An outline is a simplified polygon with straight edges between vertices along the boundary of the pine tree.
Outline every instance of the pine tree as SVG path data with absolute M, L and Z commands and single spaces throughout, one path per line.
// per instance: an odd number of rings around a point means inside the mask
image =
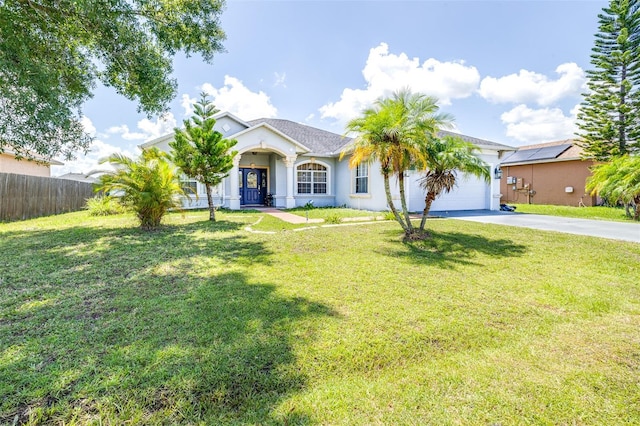
M 603 13 L 599 14 L 599 31 L 595 36 L 595 44 L 592 50 L 591 63 L 595 68 L 587 71 L 589 93 L 585 94 L 578 117 L 579 137 L 586 157 L 604 160 L 628 153 L 640 151 L 640 0 L 611 0 L 609 7 L 603 9 Z
M 173 161 L 185 175 L 198 181 L 205 185 L 211 221 L 215 221 L 215 207 L 212 195 L 212 188 L 220 183 L 229 173 L 233 166 L 233 159 L 238 151 L 231 151 L 232 147 L 236 145 L 237 141 L 225 139 L 221 133 L 213 128 L 216 122 L 213 117 L 218 111 L 208 99 L 206 94 L 202 92 L 200 101 L 194 105 L 194 116 L 184 121 L 184 130 L 175 128 L 175 140 L 168 145 L 173 149 L 172 156 Z

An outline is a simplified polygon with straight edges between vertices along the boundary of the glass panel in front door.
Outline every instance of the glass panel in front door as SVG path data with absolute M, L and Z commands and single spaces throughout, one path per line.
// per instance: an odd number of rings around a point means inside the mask
M 246 184 L 248 189 L 256 189 L 258 186 L 258 182 L 257 173 L 255 172 L 248 172 L 246 180 Z

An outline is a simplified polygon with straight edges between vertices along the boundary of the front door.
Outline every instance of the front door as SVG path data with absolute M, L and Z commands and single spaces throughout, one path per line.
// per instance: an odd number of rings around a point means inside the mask
M 267 172 L 265 169 L 245 168 L 241 168 L 239 172 L 239 181 L 240 189 L 241 205 L 263 205 L 267 189 Z

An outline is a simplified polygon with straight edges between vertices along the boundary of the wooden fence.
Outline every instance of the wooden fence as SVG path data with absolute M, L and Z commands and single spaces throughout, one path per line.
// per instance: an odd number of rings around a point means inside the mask
M 0 221 L 9 221 L 20 220 L 81 210 L 84 206 L 86 200 L 94 195 L 92 184 L 70 180 L 5 173 L 0 173 Z

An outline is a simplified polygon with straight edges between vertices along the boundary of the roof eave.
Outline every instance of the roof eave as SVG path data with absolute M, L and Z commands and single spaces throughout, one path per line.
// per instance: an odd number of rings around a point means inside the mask
M 515 162 L 511 163 L 507 162 L 500 163 L 501 166 L 510 166 L 531 165 L 535 164 L 554 163 L 560 162 L 577 161 L 590 161 L 588 160 L 584 160 L 579 157 L 571 157 L 567 158 L 559 158 L 543 160 L 528 161 L 522 162 Z

